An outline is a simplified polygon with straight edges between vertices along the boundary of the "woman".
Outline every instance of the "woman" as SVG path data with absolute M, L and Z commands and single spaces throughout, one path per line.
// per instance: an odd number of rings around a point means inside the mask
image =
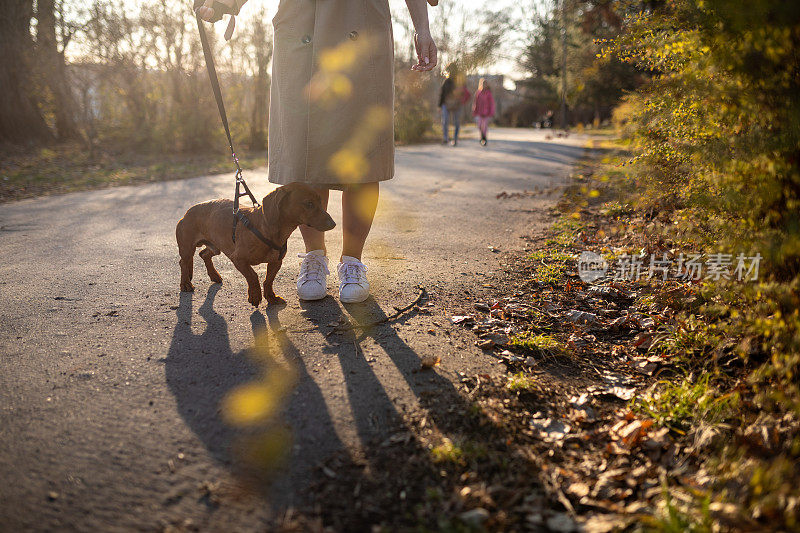
M 476 120 L 477 125 L 480 131 L 481 137 L 480 145 L 487 146 L 487 141 L 488 125 L 491 118 L 495 115 L 496 109 L 495 102 L 489 85 L 484 78 L 480 78 L 479 83 L 479 87 L 473 104 L 472 113 Z
M 366 267 L 361 261 L 364 244 L 370 231 L 378 201 L 380 181 L 391 179 L 394 175 L 393 88 L 393 36 L 388 0 L 282 0 L 273 21 L 274 39 L 269 127 L 269 182 L 282 184 L 301 182 L 316 188 L 326 207 L 330 189 L 342 190 L 342 212 L 343 242 L 338 271 L 340 300 L 345 303 L 363 302 L 369 295 Z M 327 290 L 328 260 L 324 233 L 304 225 L 299 227 L 306 245 L 297 285 L 300 300 L 317 300 L 325 297 Z M 411 68 L 416 71 L 429 71 L 437 64 L 437 50 L 430 33 L 426 0 L 405 0 L 416 31 L 414 41 L 418 62 Z M 203 20 L 216 21 L 225 13 L 237 13 L 246 0 L 207 0 L 195 11 Z

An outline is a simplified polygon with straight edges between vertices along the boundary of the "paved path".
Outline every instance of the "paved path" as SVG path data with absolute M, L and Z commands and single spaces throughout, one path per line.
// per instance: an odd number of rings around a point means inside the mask
M 386 434 L 406 410 L 416 408 L 421 394 L 453 394 L 456 372 L 494 371 L 493 360 L 473 346 L 469 336 L 448 325 L 447 318 L 481 281 L 481 273 L 497 268 L 499 255 L 488 249 L 512 250 L 524 247 L 520 236 L 542 227 L 555 195 L 498 200 L 496 193 L 561 185 L 571 163 L 584 154 L 585 137 L 546 140 L 540 131 L 497 129 L 487 149 L 468 139 L 455 148 L 432 144 L 398 148 L 396 178 L 383 186 L 379 213 L 365 254 L 374 296 L 364 304 L 344 307 L 332 296 L 318 303 L 299 304 L 294 290 L 301 240 L 298 232 L 290 238 L 288 258 L 276 281 L 276 292 L 289 300 L 285 308 L 254 311 L 246 300 L 246 283 L 225 257 L 215 259 L 225 284 L 213 286 L 196 258 L 194 295 L 180 294 L 174 226 L 187 207 L 199 201 L 232 194 L 231 175 L 226 175 L 62 195 L 0 205 L 0 369 L 0 530 L 151 530 L 188 521 L 202 529 L 248 529 L 262 524 L 272 508 L 296 503 L 312 478 L 315 465 L 342 446 L 353 452 Z M 269 357 L 285 358 L 297 366 L 299 382 L 278 425 L 287 425 L 295 438 L 289 460 L 268 494 L 229 496 L 230 504 L 217 507 L 204 496 L 206 487 L 241 485 L 248 440 L 260 436 L 259 430 L 234 429 L 220 418 L 220 403 L 235 387 L 278 375 Z M 430 314 L 416 313 L 398 322 L 376 328 L 352 341 L 326 335 L 342 315 L 359 320 L 377 319 L 415 298 L 417 285 L 426 286 L 431 298 Z M 247 172 L 248 182 L 260 196 L 272 190 L 263 172 Z M 444 363 L 434 372 L 417 372 L 421 358 L 440 354 Z M 339 257 L 340 227 L 330 233 L 330 255 Z M 331 214 L 340 221 L 339 193 L 332 193 Z M 335 277 L 331 277 L 328 293 L 335 296 Z M 251 350 L 256 336 L 264 349 Z

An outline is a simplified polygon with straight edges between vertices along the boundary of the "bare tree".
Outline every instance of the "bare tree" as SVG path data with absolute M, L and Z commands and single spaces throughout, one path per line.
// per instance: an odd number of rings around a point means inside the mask
M 36 42 L 37 64 L 41 71 L 46 84 L 53 98 L 53 110 L 57 135 L 59 140 L 75 139 L 79 136 L 76 121 L 76 115 L 75 102 L 67 76 L 64 55 L 67 46 L 75 30 L 74 26 L 68 24 L 64 17 L 63 2 L 54 0 L 37 0 L 37 38 Z M 57 39 L 57 26 L 59 31 L 60 39 Z
M 262 150 L 266 148 L 266 144 L 268 117 L 268 97 L 271 81 L 269 71 L 269 65 L 271 61 L 273 49 L 271 28 L 268 23 L 267 11 L 262 8 L 256 15 L 249 37 L 255 57 L 255 70 L 252 82 L 253 92 L 253 102 L 250 126 L 250 149 Z
M 19 144 L 23 143 L 49 141 L 53 137 L 43 118 L 35 99 L 35 91 L 32 91 L 30 68 L 33 46 L 30 31 L 30 24 L 32 16 L 32 0 L 5 0 L 3 14 L 0 18 L 0 85 L 3 89 L 3 96 L 0 100 L 0 141 Z

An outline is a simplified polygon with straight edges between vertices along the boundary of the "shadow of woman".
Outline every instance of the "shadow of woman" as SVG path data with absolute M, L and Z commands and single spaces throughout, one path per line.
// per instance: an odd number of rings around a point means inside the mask
M 338 358 L 345 380 L 348 402 L 361 447 L 367 446 L 376 439 L 383 438 L 402 423 L 402 419 L 385 388 L 379 380 L 360 347 L 351 334 L 345 342 L 323 345 L 322 352 Z M 333 298 L 326 298 L 317 302 L 301 304 L 304 317 L 318 323 L 339 322 L 344 316 L 343 310 Z
M 210 287 L 205 299 L 197 311 L 206 323 L 202 333 L 196 334 L 192 331 L 192 305 L 193 293 L 182 292 L 176 313 L 177 321 L 165 363 L 166 382 L 176 401 L 178 413 L 215 459 L 226 466 L 231 466 L 233 459 L 231 445 L 237 431 L 223 421 L 220 414 L 220 403 L 230 390 L 255 378 L 258 374 L 258 368 L 248 360 L 243 351 L 234 354 L 231 349 L 227 324 L 224 318 L 214 311 L 213 302 L 222 285 L 215 284 Z
M 466 399 L 457 390 L 450 379 L 442 375 L 433 368 L 423 369 L 421 356 L 399 336 L 394 326 L 401 325 L 417 315 L 416 307 L 388 324 L 388 317 L 381 307 L 371 297 L 361 304 L 345 304 L 345 308 L 356 324 L 376 324 L 372 326 L 357 329 L 356 343 L 361 343 L 367 338 L 372 338 L 390 358 L 411 391 L 417 398 L 420 405 L 434 421 L 444 428 L 448 426 L 447 421 L 442 419 L 449 413 L 458 410 L 463 410 L 468 407 Z
M 254 311 L 250 316 L 252 331 L 257 344 L 251 353 L 266 374 L 277 363 L 291 366 L 296 377 L 296 385 L 282 413 L 284 419 L 292 429 L 292 446 L 285 467 L 286 475 L 275 478 L 269 489 L 273 506 L 280 509 L 303 503 L 303 490 L 313 483 L 314 470 L 326 456 L 344 447 L 337 434 L 323 394 L 319 386 L 311 376 L 299 351 L 289 338 L 279 319 L 277 307 L 267 306 L 265 315 L 259 310 Z
M 391 529 L 423 524 L 430 516 L 438 516 L 442 511 L 430 494 L 439 494 L 441 498 L 458 491 L 466 483 L 477 479 L 488 484 L 496 472 L 497 457 L 504 457 L 508 450 L 503 430 L 487 418 L 480 409 L 471 409 L 471 399 L 459 392 L 451 380 L 432 369 L 422 369 L 422 358 L 398 334 L 394 327 L 413 318 L 417 311 L 411 310 L 390 322 L 386 314 L 372 298 L 363 303 L 344 306 L 355 325 L 377 324 L 344 332 L 340 342 L 323 349 L 338 354 L 346 384 L 349 402 L 364 456 L 354 457 L 353 452 L 334 454 L 324 464 L 334 476 L 316 483 L 313 498 L 326 526 L 339 530 L 368 530 L 376 524 L 386 525 Z M 369 336 L 384 350 L 420 405 L 401 415 L 360 346 Z M 476 449 L 485 444 L 491 450 L 452 462 L 440 463 L 432 452 L 432 446 L 451 441 L 468 449 Z M 305 308 L 308 318 L 343 321 L 344 311 L 331 299 Z M 528 462 L 518 472 L 529 480 L 536 480 L 536 466 Z M 430 522 L 428 526 L 438 528 L 438 522 Z M 386 383 L 393 388 L 398 385 Z

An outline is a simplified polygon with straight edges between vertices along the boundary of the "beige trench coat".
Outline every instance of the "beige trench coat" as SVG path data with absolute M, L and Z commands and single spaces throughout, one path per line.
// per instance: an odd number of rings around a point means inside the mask
M 388 0 L 281 0 L 274 22 L 274 40 L 269 127 L 269 181 L 280 184 L 295 182 L 340 189 L 350 185 L 392 179 L 394 172 L 393 85 L 393 35 Z

